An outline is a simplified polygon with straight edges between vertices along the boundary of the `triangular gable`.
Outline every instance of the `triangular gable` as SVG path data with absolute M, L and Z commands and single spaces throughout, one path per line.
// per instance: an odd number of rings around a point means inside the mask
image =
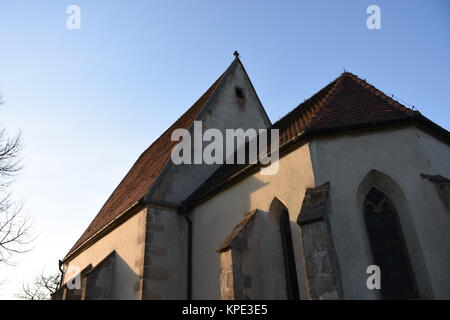
M 175 141 L 171 141 L 171 135 L 173 131 L 180 128 L 189 129 L 203 108 L 219 86 L 227 71 L 231 69 L 234 63 L 240 61 L 236 58 L 229 67 L 193 105 L 168 129 L 152 144 L 141 155 L 107 200 L 94 219 L 79 239 L 68 253 L 64 259 L 67 259 L 78 248 L 126 211 L 140 203 L 150 188 L 156 181 L 163 169 L 170 159 L 172 149 L 179 142 Z

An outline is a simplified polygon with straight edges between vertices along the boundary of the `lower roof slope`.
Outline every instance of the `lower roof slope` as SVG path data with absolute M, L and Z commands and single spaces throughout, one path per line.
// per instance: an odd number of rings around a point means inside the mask
M 225 71 L 197 101 L 168 129 L 142 153 L 138 159 L 110 196 L 94 219 L 79 239 L 69 251 L 65 259 L 69 257 L 74 251 L 89 239 L 128 209 L 138 203 L 146 194 L 170 159 L 172 150 L 178 142 L 171 140 L 171 135 L 174 130 L 180 128 L 188 129 L 193 123 L 196 118 L 218 86 L 227 71 Z

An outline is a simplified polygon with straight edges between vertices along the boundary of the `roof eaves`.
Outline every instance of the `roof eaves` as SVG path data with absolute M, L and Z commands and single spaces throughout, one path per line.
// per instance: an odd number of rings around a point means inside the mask
M 141 200 L 137 202 L 131 206 L 121 214 L 115 218 L 89 238 L 77 247 L 69 252 L 63 259 L 62 262 L 64 264 L 68 262 L 78 255 L 87 248 L 91 246 L 95 241 L 101 238 L 108 233 L 117 226 L 121 224 L 125 221 L 130 217 L 136 213 L 143 207 L 144 204 L 141 198 Z

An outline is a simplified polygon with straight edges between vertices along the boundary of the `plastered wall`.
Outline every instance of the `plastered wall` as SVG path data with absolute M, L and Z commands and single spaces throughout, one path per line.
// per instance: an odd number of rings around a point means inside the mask
M 227 235 L 248 211 L 255 209 L 259 210 L 255 216 L 258 220 L 258 224 L 263 225 L 269 221 L 268 212 L 271 204 L 276 196 L 287 208 L 291 222 L 291 231 L 294 248 L 300 293 L 305 295 L 304 284 L 304 270 L 299 228 L 296 221 L 306 188 L 314 186 L 314 180 L 308 145 L 305 145 L 280 159 L 279 170 L 276 175 L 266 176 L 257 173 L 242 180 L 196 208 L 192 211 L 191 216 L 193 223 L 193 299 L 220 299 L 220 258 L 216 250 Z M 278 273 L 274 264 L 275 259 L 271 259 L 270 248 L 266 247 L 263 257 L 262 270 L 264 280 L 269 285 L 265 289 L 265 298 L 283 299 L 284 292 L 280 292 L 280 288 L 271 288 L 269 284 Z M 262 239 L 267 238 L 267 234 L 262 234 Z
M 143 259 L 145 236 L 145 230 L 147 209 L 142 209 L 128 220 L 86 249 L 70 261 L 66 267 L 74 268 L 80 271 L 87 267 L 90 263 L 94 267 L 115 250 L 116 254 L 114 264 L 114 277 L 113 275 L 114 288 L 113 299 L 139 299 L 139 280 L 141 279 L 143 270 Z M 69 272 L 65 274 L 64 283 L 76 274 Z
M 330 191 L 333 214 L 330 218 L 333 232 L 333 237 L 341 266 L 343 287 L 346 299 L 377 299 L 377 292 L 368 290 L 366 284 L 366 267 L 372 264 L 372 260 L 362 212 L 362 200 L 370 185 L 376 185 L 389 196 L 398 210 L 404 236 L 421 298 L 435 298 L 446 299 L 450 298 L 450 279 L 449 275 L 450 265 L 450 237 L 448 233 L 450 226 L 449 212 L 445 208 L 431 183 L 421 177 L 420 173 L 450 176 L 450 148 L 427 133 L 413 126 L 394 129 L 317 139 L 310 143 L 316 184 L 330 181 Z

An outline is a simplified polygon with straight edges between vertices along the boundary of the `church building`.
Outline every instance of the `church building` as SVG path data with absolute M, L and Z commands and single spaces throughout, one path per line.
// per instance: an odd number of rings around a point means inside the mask
M 276 122 L 271 123 L 238 54 L 226 70 L 180 118 L 143 152 L 78 240 L 60 262 L 62 284 L 53 299 L 303 299 L 450 299 L 450 133 L 415 110 L 408 108 L 352 73 L 345 72 Z M 196 121 L 201 121 L 203 130 L 216 129 L 225 134 L 226 129 L 277 129 L 279 133 L 277 172 L 271 175 L 261 173 L 264 165 L 258 162 L 239 164 L 174 164 L 171 153 L 179 142 L 171 139 L 175 129 L 186 129 L 193 134 Z

